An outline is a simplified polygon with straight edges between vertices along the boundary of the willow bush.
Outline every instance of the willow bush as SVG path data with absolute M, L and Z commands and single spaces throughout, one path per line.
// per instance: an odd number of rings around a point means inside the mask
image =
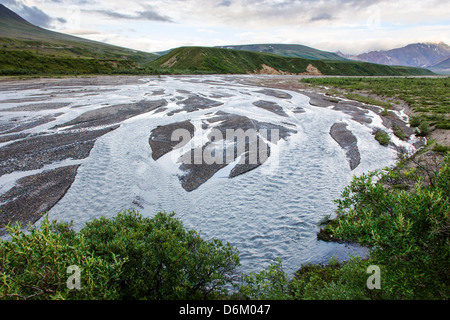
M 186 230 L 174 214 L 158 213 L 152 218 L 146 218 L 134 211 L 123 211 L 111 219 L 103 218 L 93 220 L 77 233 L 72 230 L 71 224 L 51 222 L 45 216 L 40 226 L 32 226 L 26 231 L 22 230 L 19 225 L 9 227 L 11 240 L 0 242 L 0 299 L 174 299 L 207 299 L 219 297 L 225 290 L 224 286 L 231 281 L 234 269 L 240 263 L 236 248 L 215 239 L 209 241 L 203 240 L 196 231 Z M 76 266 L 80 268 L 80 290 L 67 285 L 69 266 Z

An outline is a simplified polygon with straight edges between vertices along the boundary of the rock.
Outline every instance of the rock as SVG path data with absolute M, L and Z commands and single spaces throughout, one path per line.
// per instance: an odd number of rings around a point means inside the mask
M 20 118 L 16 118 L 15 117 L 13 121 L 9 120 L 5 121 L 0 119 L 0 134 L 6 134 L 15 133 L 23 131 L 34 128 L 41 125 L 51 122 L 55 120 L 57 116 L 61 115 L 60 113 L 56 113 L 58 114 L 39 116 L 40 115 L 30 117 Z
M 360 164 L 360 154 L 357 145 L 357 139 L 347 128 L 347 124 L 343 123 L 334 123 L 330 130 L 330 134 L 335 141 L 341 146 L 341 148 L 345 150 L 350 165 L 350 169 L 353 170 Z
M 0 237 L 6 233 L 5 226 L 9 223 L 21 222 L 23 224 L 34 223 L 40 219 L 43 213 L 47 212 L 63 197 L 74 181 L 79 165 L 67 166 L 45 171 L 38 174 L 25 177 L 18 180 L 16 185 L 4 194 L 0 196 L 1 207 L 0 222 Z
M 292 97 L 291 95 L 285 92 L 273 89 L 263 89 L 255 92 L 261 93 L 266 95 L 271 96 L 278 98 L 285 99 L 291 99 Z
M 75 129 L 84 128 L 104 126 L 120 123 L 129 118 L 155 110 L 167 106 L 167 101 L 163 99 L 155 100 L 149 101 L 145 100 L 135 103 L 110 106 L 85 112 L 76 118 L 63 124 L 55 126 L 54 128 L 58 128 L 71 126 L 71 129 Z
M 195 128 L 190 121 L 179 122 L 170 124 L 169 125 L 159 126 L 152 130 L 149 140 L 149 143 L 152 150 L 152 159 L 157 160 L 164 155 L 172 151 L 174 147 L 178 145 L 181 141 L 172 141 L 172 135 L 175 130 L 179 129 L 183 129 L 187 130 L 192 138 L 194 134 Z M 190 141 L 182 141 L 187 143 Z
M 276 103 L 268 101 L 262 100 L 258 100 L 260 101 L 253 102 L 253 106 L 254 105 L 263 109 L 267 110 L 276 114 L 284 117 L 288 117 L 288 115 L 284 112 L 283 108 Z
M 351 115 L 352 119 L 362 124 L 368 124 L 372 123 L 372 118 L 368 116 L 369 112 L 365 110 L 360 107 L 349 104 L 342 103 L 338 103 L 340 104 L 334 106 L 332 109 L 337 111 L 341 111 L 347 114 Z
M 0 176 L 10 173 L 16 170 L 24 171 L 38 169 L 42 168 L 45 164 L 49 164 L 66 159 L 83 159 L 88 156 L 97 138 L 117 128 L 118 126 L 98 130 L 77 132 L 70 132 L 33 136 L 8 144 L 0 149 Z
M 52 103 L 46 102 L 48 103 L 40 103 L 25 105 L 20 106 L 7 109 L 1 111 L 17 112 L 28 111 L 36 111 L 54 109 L 59 109 L 67 106 L 71 104 L 69 103 Z
M 223 105 L 223 103 L 221 102 L 203 97 L 197 94 L 198 95 L 192 95 L 188 98 L 184 100 L 177 102 L 177 105 L 179 105 L 183 106 L 183 108 L 170 112 L 166 115 L 171 116 L 176 113 L 183 111 L 189 112 L 193 112 L 198 110 L 211 108 Z

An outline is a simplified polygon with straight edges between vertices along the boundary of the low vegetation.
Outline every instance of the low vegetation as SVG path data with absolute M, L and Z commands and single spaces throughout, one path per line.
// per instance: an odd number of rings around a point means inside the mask
M 148 67 L 144 68 L 132 60 L 124 59 L 114 60 L 93 58 L 79 57 L 44 55 L 30 51 L 18 51 L 4 50 L 0 49 L 0 76 L 37 75 L 72 75 L 95 74 L 157 74 L 156 71 Z
M 392 107 L 390 103 L 385 102 L 369 97 L 354 93 L 346 93 L 348 94 L 344 94 L 344 97 L 348 99 L 357 101 L 369 104 L 380 106 L 385 108 L 388 109 Z
M 173 214 L 159 213 L 154 218 L 145 218 L 135 211 L 125 211 L 110 219 L 102 218 L 90 222 L 78 233 L 73 231 L 70 224 L 50 222 L 46 216 L 39 227 L 32 227 L 28 233 L 22 230 L 19 225 L 9 227 L 12 240 L 0 242 L 0 299 L 196 299 L 215 298 L 223 294 L 225 284 L 230 283 L 233 270 L 240 263 L 236 249 L 215 239 L 208 241 L 203 240 L 197 232 L 186 230 L 178 219 L 174 218 Z M 67 285 L 68 275 L 67 271 L 70 266 L 78 266 L 81 270 L 81 290 L 70 290 Z
M 389 145 L 390 141 L 390 139 L 389 134 L 380 129 L 379 129 L 375 131 L 374 136 L 375 134 L 375 139 L 381 144 L 379 145 L 385 146 Z

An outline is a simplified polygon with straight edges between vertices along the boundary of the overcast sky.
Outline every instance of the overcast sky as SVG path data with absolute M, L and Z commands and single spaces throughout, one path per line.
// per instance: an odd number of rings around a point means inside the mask
M 418 42 L 437 42 L 442 41 L 450 45 L 450 1 L 446 0 L 399 1 L 391 0 L 235 0 L 137 0 L 133 1 L 113 0 L 0 0 L 0 2 L 32 23 L 48 29 L 90 39 L 144 51 L 153 52 L 187 45 L 211 46 L 236 44 L 275 43 L 304 44 L 315 48 L 334 52 L 339 50 L 345 53 L 356 54 L 374 50 L 390 49 Z

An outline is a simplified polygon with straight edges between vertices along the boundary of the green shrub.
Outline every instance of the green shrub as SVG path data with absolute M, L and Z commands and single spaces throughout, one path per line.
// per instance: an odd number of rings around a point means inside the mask
M 208 241 L 203 240 L 197 232 L 185 230 L 181 222 L 175 218 L 173 214 L 159 213 L 153 218 L 145 218 L 135 211 L 125 211 L 110 219 L 102 218 L 89 222 L 79 233 L 75 233 L 68 224 L 50 223 L 46 217 L 40 227 L 30 227 L 30 233 L 21 230 L 19 226 L 9 227 L 12 240 L 0 242 L 0 299 L 203 299 L 217 297 L 224 292 L 224 286 L 230 283 L 233 272 L 239 261 L 236 249 L 215 239 Z M 81 290 L 68 290 L 66 283 L 68 277 L 67 268 L 72 265 L 81 267 Z
M 394 300 L 401 299 L 448 299 L 450 295 L 450 236 L 448 232 L 450 226 L 449 207 L 450 185 L 450 153 L 447 154 L 434 182 L 428 185 L 423 185 L 420 179 L 416 184 L 415 189 L 409 192 L 399 189 L 390 189 L 382 183 L 374 183 L 374 179 L 384 182 L 390 179 L 397 179 L 398 172 L 394 170 L 383 172 L 372 172 L 353 179 L 349 186 L 345 188 L 340 198 L 336 200 L 337 206 L 337 217 L 327 227 L 334 237 L 346 241 L 356 242 L 369 248 L 369 256 L 366 260 L 354 256 L 348 262 L 340 262 L 334 259 L 326 265 L 305 264 L 296 273 L 291 281 L 287 281 L 281 267 L 281 261 L 271 265 L 265 270 L 245 278 L 246 282 L 240 291 L 241 297 L 255 299 L 306 299 L 321 300 L 350 299 Z M 369 289 L 367 283 L 369 275 L 367 271 L 370 265 L 378 266 L 380 270 L 381 289 Z M 416 180 L 417 175 L 410 173 L 411 179 Z
M 409 122 L 410 126 L 413 127 L 418 127 L 421 121 L 419 117 L 415 116 L 411 116 L 413 117 L 410 117 Z
M 340 262 L 336 259 L 332 259 L 327 265 L 306 264 L 296 273 L 289 286 L 289 293 L 292 299 L 301 300 L 357 300 L 382 299 L 382 292 L 379 290 L 370 290 L 367 286 L 367 280 L 368 276 L 367 271 L 368 266 L 373 263 L 370 259 L 364 260 L 358 257 L 351 257 L 350 261 Z
M 248 275 L 243 275 L 241 280 L 242 282 L 238 289 L 240 298 L 249 299 L 282 300 L 290 299 L 288 292 L 289 281 L 282 268 L 282 261 L 278 258 L 275 263 L 270 264 L 267 268 L 259 272 L 253 272 Z
M 390 143 L 390 139 L 389 135 L 385 132 L 381 130 L 377 129 L 375 133 L 375 138 L 382 146 L 386 146 Z
M 113 257 L 109 262 L 101 257 L 95 256 L 89 251 L 83 238 L 77 236 L 69 230 L 69 225 L 50 223 L 45 216 L 40 227 L 30 227 L 26 233 L 19 225 L 9 226 L 11 241 L 0 241 L 0 299 L 41 299 L 45 300 L 54 299 L 114 299 L 118 297 L 118 290 L 111 284 L 121 272 L 123 262 Z M 69 290 L 66 283 L 68 278 L 67 267 L 74 265 L 81 267 L 82 280 L 81 284 L 82 290 Z
M 133 211 L 125 211 L 111 219 L 101 218 L 88 223 L 81 233 L 88 244 L 94 255 L 101 256 L 111 261 L 117 256 L 125 260 L 122 272 L 116 284 L 120 288 L 121 298 L 132 299 L 203 299 L 222 292 L 223 286 L 229 283 L 234 270 L 239 263 L 238 251 L 229 244 L 224 245 L 221 241 L 214 239 L 209 242 L 203 240 L 197 232 L 184 229 L 182 223 L 171 214 L 159 213 L 153 218 L 145 218 Z
M 357 242 L 371 248 L 370 256 L 374 264 L 378 264 L 384 267 L 383 285 L 385 298 L 394 299 L 448 299 L 450 295 L 449 284 L 450 276 L 448 272 L 450 265 L 450 237 L 448 231 L 450 224 L 449 190 L 450 184 L 450 155 L 447 154 L 444 165 L 440 168 L 436 183 L 426 187 L 419 181 L 413 191 L 391 190 L 379 183 L 373 184 L 373 178 L 386 178 L 375 172 L 355 178 L 342 194 L 341 198 L 337 201 L 338 225 L 332 228 L 335 236 L 339 238 Z
M 424 121 L 422 121 L 419 125 L 417 129 L 416 130 L 416 135 L 419 136 L 426 136 L 428 135 L 430 131 L 430 127 L 428 122 Z

